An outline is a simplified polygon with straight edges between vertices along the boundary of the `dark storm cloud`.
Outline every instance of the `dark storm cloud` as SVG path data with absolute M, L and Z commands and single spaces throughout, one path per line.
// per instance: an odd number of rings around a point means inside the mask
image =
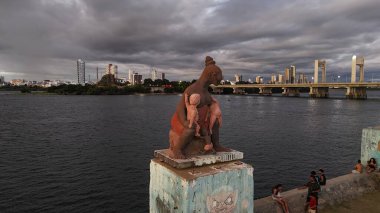
M 352 1 L 251 1 L 247 0 L 183 1 L 166 0 L 156 1 L 141 0 L 137 1 L 114 0 L 110 1 L 98 0 L 44 0 L 36 1 L 6 0 L 0 2 L 0 76 L 5 74 L 13 78 L 23 76 L 30 79 L 58 78 L 75 79 L 75 59 L 80 58 L 86 59 L 89 72 L 97 66 L 103 66 L 107 63 L 118 63 L 122 73 L 126 73 L 128 68 L 132 68 L 147 74 L 151 66 L 157 67 L 160 71 L 167 72 L 170 79 L 186 78 L 190 80 L 198 75 L 203 65 L 203 60 L 206 55 L 212 55 L 224 71 L 227 78 L 231 78 L 236 73 L 243 74 L 246 78 L 253 78 L 256 74 L 265 75 L 282 72 L 287 65 L 296 64 L 297 70 L 311 73 L 314 59 L 327 59 L 329 73 L 349 73 L 352 54 L 364 55 L 366 59 L 365 69 L 370 72 L 379 70 L 380 31 L 380 5 L 376 0 Z

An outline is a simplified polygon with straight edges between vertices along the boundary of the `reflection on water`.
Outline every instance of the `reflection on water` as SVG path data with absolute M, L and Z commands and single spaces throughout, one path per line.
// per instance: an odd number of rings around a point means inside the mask
M 168 147 L 168 134 L 170 118 L 180 97 L 176 96 L 63 96 L 1 95 L 0 100 L 0 168 L 0 207 L 7 212 L 35 212 L 59 210 L 65 212 L 125 211 L 140 212 L 148 212 L 149 163 L 154 150 Z M 269 196 L 271 187 L 275 184 L 282 183 L 288 189 L 304 184 L 311 170 L 324 168 L 328 178 L 348 173 L 360 155 L 361 128 L 380 124 L 379 100 L 356 101 L 333 99 L 317 99 L 251 96 L 215 96 L 221 103 L 224 121 L 221 131 L 221 141 L 224 145 L 244 152 L 245 162 L 252 164 L 255 168 L 255 197 Z

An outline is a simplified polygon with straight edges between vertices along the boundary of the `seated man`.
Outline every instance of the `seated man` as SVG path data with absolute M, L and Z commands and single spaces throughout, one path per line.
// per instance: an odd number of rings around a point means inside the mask
M 352 173 L 357 174 L 358 174 L 362 173 L 363 169 L 363 165 L 361 164 L 361 160 L 358 160 L 356 165 L 355 166 L 353 171 L 352 169 Z

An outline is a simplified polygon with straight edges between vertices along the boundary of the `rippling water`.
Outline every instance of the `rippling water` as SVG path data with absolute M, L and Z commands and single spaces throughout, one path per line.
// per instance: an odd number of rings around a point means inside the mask
M 168 146 L 169 120 L 180 96 L 56 96 L 7 94 L 0 96 L 0 212 L 148 212 L 149 162 L 155 149 L 162 149 Z M 312 169 L 324 168 L 328 178 L 344 174 L 350 171 L 355 162 L 360 156 L 361 128 L 380 124 L 380 100 L 355 101 L 342 99 L 318 99 L 248 96 L 217 96 L 222 106 L 224 122 L 221 131 L 221 142 L 226 146 L 245 152 L 245 162 L 252 164 L 255 168 L 255 197 L 269 196 L 271 186 L 277 183 L 282 183 L 289 189 L 300 185 L 307 181 L 307 176 Z M 379 92 L 371 92 L 374 97 L 380 97 Z

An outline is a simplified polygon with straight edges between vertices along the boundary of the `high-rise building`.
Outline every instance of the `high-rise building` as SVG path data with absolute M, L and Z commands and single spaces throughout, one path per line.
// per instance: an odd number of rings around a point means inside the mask
M 273 73 L 271 77 L 271 82 L 269 83 L 275 84 L 277 80 L 276 77 L 275 73 L 274 75 Z
M 99 82 L 99 74 L 98 65 L 96 69 L 97 75 L 97 82 Z
M 128 72 L 129 73 L 128 76 L 128 81 L 132 84 L 133 77 L 133 73 L 134 73 L 130 68 Z
M 78 59 L 77 62 L 77 72 L 78 84 L 85 85 L 85 63 L 82 59 Z
M 298 83 L 308 83 L 307 75 L 303 73 L 301 73 L 299 74 Z
M 296 68 L 293 64 L 292 66 L 286 68 L 285 71 L 285 83 L 289 83 L 291 84 L 296 83 Z
M 280 83 L 280 84 L 284 83 L 283 75 L 281 74 L 279 74 L 278 77 L 278 83 Z
M 157 78 L 158 80 L 158 74 L 157 70 L 153 69 L 152 69 L 151 74 L 151 78 L 154 82 Z
M 289 83 L 296 83 L 296 68 L 293 64 L 291 67 L 290 65 L 290 78 L 291 82 Z
M 117 77 L 118 71 L 118 67 L 117 65 L 109 64 L 108 64 L 105 69 L 105 71 L 104 75 L 110 74 L 115 76 L 116 79 Z
M 285 68 L 285 76 L 284 83 L 290 83 L 290 70 L 287 66 L 287 68 Z
M 263 82 L 263 77 L 261 76 L 256 76 L 255 82 L 258 84 L 262 84 Z
M 118 66 L 116 65 L 113 66 L 113 71 L 116 79 L 117 77 L 118 79 Z
M 165 73 L 161 73 L 161 80 L 164 80 L 165 78 Z
M 137 73 L 133 73 L 132 78 L 132 85 L 137 85 L 142 84 L 142 75 L 140 75 Z
M 235 81 L 238 82 L 242 81 L 242 75 L 235 74 Z

